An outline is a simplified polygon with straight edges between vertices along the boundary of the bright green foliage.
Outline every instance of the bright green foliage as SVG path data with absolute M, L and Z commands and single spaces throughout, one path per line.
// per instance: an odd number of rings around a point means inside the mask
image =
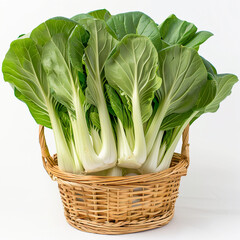
M 119 14 L 112 16 L 105 8 L 77 15 L 70 19 L 59 17 L 50 19 L 36 27 L 31 33 L 21 36 L 16 40 L 12 42 L 3 62 L 2 69 L 5 81 L 10 83 L 17 98 L 26 103 L 30 112 L 37 123 L 53 130 L 57 151 L 59 168 L 64 171 L 77 174 L 87 174 L 117 176 L 161 171 L 169 167 L 177 144 L 186 126 L 193 123 L 203 114 L 209 112 L 216 112 L 220 104 L 231 92 L 233 86 L 238 80 L 234 74 L 218 74 L 214 66 L 198 54 L 199 46 L 212 36 L 211 32 L 203 31 L 197 32 L 197 28 L 194 24 L 178 19 L 174 14 L 167 18 L 162 24 L 158 25 L 148 16 L 140 12 L 131 12 Z
M 135 34 L 148 37 L 152 42 L 155 46 L 157 50 L 161 50 L 161 37 L 156 23 L 148 16 L 141 12 L 127 12 L 129 13 L 124 13 L 115 15 L 110 18 L 107 20 L 107 24 L 109 28 L 110 33 L 117 39 L 120 40 L 129 34 Z
M 159 27 L 160 34 L 163 41 L 163 44 L 166 48 L 166 46 L 170 46 L 176 44 L 180 44 L 184 46 L 190 47 L 195 49 L 198 50 L 199 46 L 203 43 L 210 37 L 214 34 L 211 33 L 206 31 L 203 31 L 197 32 L 197 27 L 193 24 L 186 21 L 183 21 L 179 19 L 173 14 L 172 13 Z
M 131 115 L 133 123 L 134 135 L 134 148 L 132 154 L 129 147 L 127 149 L 129 153 L 123 153 L 123 156 L 119 158 L 119 166 L 131 168 L 139 168 L 145 160 L 147 155 L 143 124 L 149 119 L 152 113 L 152 101 L 154 97 L 154 92 L 160 88 L 161 80 L 157 75 L 158 63 L 158 55 L 154 46 L 148 38 L 146 37 L 134 35 L 129 35 L 124 37 L 117 47 L 113 55 L 108 60 L 105 67 L 106 78 L 109 84 L 129 99 L 131 106 Z M 126 137 L 122 129 L 121 133 L 124 144 L 128 145 L 128 142 L 125 142 Z M 115 111 L 116 115 L 118 116 L 122 111 Z M 123 128 L 121 123 L 119 127 Z M 120 115 L 120 119 L 123 117 Z
M 159 71 L 162 78 L 162 86 L 156 93 L 159 100 L 159 106 L 146 132 L 147 149 L 149 154 L 158 133 L 156 130 L 161 128 L 164 130 L 161 126 L 164 119 L 169 116 L 168 121 L 171 121 L 172 127 L 179 125 L 179 122 L 185 113 L 192 110 L 198 100 L 200 91 L 204 86 L 207 80 L 207 72 L 201 58 L 195 50 L 190 48 L 185 47 L 177 45 L 162 50 L 159 54 Z

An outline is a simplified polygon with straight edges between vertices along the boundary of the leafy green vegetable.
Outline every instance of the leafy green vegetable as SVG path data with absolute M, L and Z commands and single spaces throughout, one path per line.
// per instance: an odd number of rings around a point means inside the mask
M 158 62 L 158 55 L 156 50 L 151 42 L 147 37 L 132 35 L 128 35 L 121 41 L 114 53 L 107 62 L 105 68 L 106 77 L 110 85 L 131 100 L 132 110 L 131 108 L 134 131 L 134 138 L 135 142 L 132 154 L 130 154 L 130 147 L 127 148 L 128 154 L 123 153 L 123 156 L 119 156 L 118 163 L 119 161 L 119 166 L 131 168 L 135 168 L 140 167 L 146 158 L 146 147 L 143 124 L 149 119 L 152 113 L 152 108 L 151 104 L 154 97 L 154 92 L 160 87 L 161 79 L 157 76 Z M 123 144 L 128 145 L 123 129 L 121 132 Z M 119 113 L 120 111 L 115 111 L 116 115 L 122 117 Z M 120 123 L 120 128 L 123 128 Z
M 101 128 L 102 150 L 100 154 L 101 162 L 111 165 L 115 164 L 117 159 L 117 155 L 115 143 L 115 139 L 107 107 L 105 98 L 103 85 L 104 75 L 104 66 L 107 59 L 117 42 L 106 30 L 105 22 L 101 20 L 94 19 L 88 18 L 90 19 L 84 19 L 77 21 L 81 24 L 87 29 L 90 34 L 90 38 L 88 42 L 88 45 L 85 50 L 85 55 L 84 59 L 85 65 L 87 69 L 88 74 L 87 79 L 87 93 L 86 97 L 88 102 L 93 105 L 97 107 L 98 111 Z
M 217 111 L 219 107 L 221 102 L 228 96 L 232 93 L 231 92 L 233 86 L 238 80 L 237 76 L 236 76 L 232 74 L 217 74 L 212 76 L 212 83 L 214 79 L 214 81 L 216 86 L 216 93 L 214 99 L 208 104 L 206 104 L 204 108 L 200 109 L 196 115 L 191 121 L 190 123 L 192 123 L 199 117 L 203 114 L 208 112 L 212 112 L 212 113 Z
M 108 10 L 104 9 L 99 9 L 101 10 L 92 11 L 88 13 L 89 15 L 97 19 L 105 20 L 105 21 L 109 19 L 111 16 L 110 12 Z
M 200 45 L 206 41 L 207 39 L 213 35 L 212 33 L 205 31 L 203 31 L 197 32 L 197 27 L 193 24 L 186 21 L 183 21 L 179 19 L 173 14 L 172 13 L 159 27 L 160 34 L 165 46 L 171 46 L 169 45 L 179 44 L 196 49 L 197 51 Z
M 148 37 L 159 51 L 161 48 L 161 39 L 160 34 L 158 30 L 157 25 L 150 17 L 141 12 L 127 12 L 129 13 L 124 13 L 115 15 L 108 19 L 107 24 L 109 28 L 109 30 L 116 39 L 120 40 L 124 38 L 127 34 L 137 34 L 139 35 Z
M 105 61 L 110 52 L 115 41 L 104 28 L 104 22 L 90 18 L 80 21 L 86 27 L 91 36 L 85 49 L 83 44 L 73 45 L 82 39 L 78 37 L 83 35 L 82 27 L 79 24 L 68 37 L 69 44 L 62 44 L 65 38 L 60 38 L 54 39 L 44 46 L 43 63 L 44 68 L 49 77 L 50 86 L 56 99 L 60 102 L 68 109 L 73 129 L 73 133 L 78 154 L 86 172 L 101 171 L 114 165 L 116 161 L 116 150 L 113 130 L 109 127 L 111 124 L 104 96 L 102 79 L 101 75 Z M 102 145 L 101 150 L 98 155 L 95 153 L 88 130 L 85 116 L 84 103 L 85 99 L 75 70 L 82 71 L 82 62 L 83 52 L 85 57 L 84 59 L 85 65 L 88 71 L 87 82 L 87 90 L 88 95 L 86 97 L 87 101 L 97 107 L 98 111 L 101 128 L 101 139 Z M 74 55 L 77 48 L 78 58 Z M 108 49 L 102 49 L 107 43 Z M 69 54 L 65 51 L 68 45 Z M 73 118 L 70 114 L 74 114 Z
M 178 126 L 178 119 L 182 117 L 182 114 L 191 110 L 195 105 L 198 99 L 199 95 L 207 80 L 207 72 L 201 58 L 195 50 L 178 45 L 173 46 L 162 50 L 159 54 L 159 69 L 161 78 L 163 79 L 161 88 L 156 92 L 159 100 L 159 106 L 146 132 L 147 152 L 149 154 L 165 117 L 169 116 L 170 114 L 174 114 L 174 121 L 172 125 Z
M 50 126 L 49 119 L 51 120 L 51 125 L 54 132 L 55 139 L 58 156 L 58 163 L 60 168 L 66 171 L 71 172 L 78 173 L 82 171 L 82 169 L 78 159 L 74 159 L 73 154 L 71 151 L 72 142 L 68 142 L 65 138 L 64 133 L 58 114 L 57 103 L 51 94 L 46 74 L 43 70 L 41 63 L 41 50 L 35 42 L 30 38 L 20 39 L 13 41 L 8 52 L 5 57 L 2 67 L 5 81 L 11 83 L 15 88 L 15 95 L 27 104 L 30 111 L 37 122 L 43 124 L 48 127 Z M 48 20 L 52 22 L 56 20 Z
M 194 24 L 178 19 L 174 14 L 167 18 L 162 24 L 158 25 L 148 16 L 140 12 L 131 12 L 112 15 L 105 8 L 87 13 L 78 14 L 71 19 L 60 17 L 52 18 L 41 24 L 28 34 L 22 35 L 16 40 L 12 42 L 3 62 L 2 69 L 5 81 L 10 83 L 17 98 L 26 103 L 31 114 L 37 123 L 53 129 L 58 157 L 58 166 L 63 171 L 78 174 L 85 174 L 118 176 L 162 171 L 170 166 L 172 157 L 178 142 L 186 126 L 193 123 L 204 113 L 217 111 L 221 103 L 231 92 L 233 86 L 238 80 L 234 74 L 218 74 L 214 66 L 197 52 L 200 45 L 206 41 L 212 34 L 206 31 L 197 32 L 197 28 Z

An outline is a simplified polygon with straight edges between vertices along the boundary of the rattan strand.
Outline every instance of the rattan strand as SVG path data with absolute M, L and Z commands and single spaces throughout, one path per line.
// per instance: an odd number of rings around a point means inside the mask
M 181 176 L 186 175 L 189 162 L 189 125 L 185 130 L 182 137 L 182 147 L 181 154 L 174 154 L 170 168 L 158 173 L 154 173 L 134 176 L 117 177 L 103 176 L 77 175 L 61 171 L 58 167 L 57 162 L 57 155 L 50 156 L 44 133 L 44 127 L 40 126 L 39 131 L 39 137 L 42 155 L 43 164 L 47 172 L 52 179 L 57 181 L 61 197 L 63 203 L 65 216 L 69 224 L 78 229 L 84 231 L 101 234 L 120 234 L 138 232 L 164 226 L 173 218 L 175 202 L 178 195 L 179 186 Z

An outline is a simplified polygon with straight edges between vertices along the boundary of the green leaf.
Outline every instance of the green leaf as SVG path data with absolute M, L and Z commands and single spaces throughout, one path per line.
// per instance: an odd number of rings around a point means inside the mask
M 185 121 L 187 119 L 190 117 L 193 111 L 191 109 L 190 111 L 183 113 L 180 114 L 176 113 L 170 114 L 169 116 L 165 117 L 161 125 L 161 130 L 170 130 L 178 126 L 182 125 Z
M 193 38 L 197 30 L 196 26 L 193 24 L 186 21 L 183 21 L 179 19 L 173 14 L 172 13 L 159 27 L 161 37 L 164 41 L 170 45 L 179 44 L 183 45 L 187 43 L 188 43 L 189 40 Z
M 162 79 L 162 86 L 157 92 L 158 98 L 160 103 L 155 115 L 154 116 L 151 123 L 146 132 L 147 152 L 150 153 L 164 118 L 174 113 L 177 114 L 182 114 L 192 110 L 195 106 L 203 87 L 205 86 L 207 79 L 207 72 L 202 60 L 196 50 L 178 45 L 174 45 L 159 52 L 159 68 L 160 76 Z M 176 120 L 176 125 L 178 125 L 179 120 Z
M 219 107 L 220 103 L 221 102 L 228 96 L 232 93 L 231 92 L 233 86 L 238 80 L 237 76 L 232 74 L 219 74 L 215 76 L 215 77 L 217 85 L 217 91 L 216 96 L 212 102 L 208 105 L 206 106 L 205 111 L 206 112 L 216 112 Z
M 111 35 L 107 32 L 105 22 L 101 20 L 92 19 L 82 19 L 78 22 L 85 27 L 90 34 L 90 38 L 88 42 L 88 45 L 85 50 L 85 56 L 84 60 L 88 75 L 87 78 L 87 100 L 92 104 L 96 106 L 100 103 L 100 98 L 105 101 L 103 98 L 103 85 L 104 73 L 103 71 L 105 63 L 112 50 L 115 46 L 117 42 Z
M 198 51 L 200 45 L 205 42 L 208 38 L 212 36 L 213 34 L 207 31 L 203 31 L 197 32 L 197 27 L 193 24 L 186 21 L 179 20 L 175 15 L 171 14 L 159 27 L 159 29 L 162 40 L 165 44 L 162 44 L 166 46 L 167 45 L 173 45 L 178 44 L 193 48 Z
M 22 37 L 27 34 L 21 34 L 17 37 L 20 38 Z
M 107 80 L 111 86 L 118 90 L 119 89 L 126 95 L 133 100 L 135 92 L 139 97 L 142 119 L 143 122 L 146 122 L 152 114 L 152 108 L 151 104 L 154 97 L 154 92 L 159 88 L 161 83 L 161 79 L 157 75 L 158 64 L 158 59 L 157 52 L 150 40 L 146 37 L 134 35 L 129 35 L 122 39 L 121 43 L 117 46 L 117 50 L 109 59 L 106 64 L 105 71 Z
M 77 75 L 73 76 L 68 60 L 66 60 L 66 54 L 64 57 L 65 49 L 64 43 L 61 48 L 60 46 L 63 39 L 58 36 L 54 36 L 52 41 L 49 42 L 43 47 L 42 62 L 44 69 L 47 74 L 48 80 L 53 96 L 70 111 L 74 113 L 75 109 L 74 108 L 74 96 L 76 96 L 75 90 L 80 88 L 78 79 Z
M 90 18 L 93 19 L 97 19 L 107 21 L 111 16 L 110 12 L 108 10 L 104 9 L 99 9 L 101 10 L 90 11 L 92 12 L 80 14 L 76 15 L 73 17 L 71 19 L 77 22 L 82 21 L 80 20 Z
M 205 85 L 202 89 L 199 95 L 199 97 L 193 109 L 183 113 L 175 113 L 171 114 L 164 118 L 164 119 L 161 125 L 161 130 L 167 130 L 175 128 L 175 127 L 183 125 L 186 120 L 193 114 L 193 111 L 200 111 L 205 108 L 208 104 L 212 102 L 216 95 L 217 89 L 217 84 L 214 78 L 209 78 Z
M 99 9 L 101 10 L 97 10 L 89 12 L 88 14 L 93 17 L 97 19 L 99 19 L 107 21 L 111 16 L 110 12 L 108 10 L 104 9 Z
M 33 34 L 35 40 L 26 37 L 13 41 L 3 63 L 3 72 L 5 81 L 6 81 L 15 86 L 17 89 L 23 96 L 17 95 L 28 104 L 29 108 L 33 115 L 33 118 L 37 116 L 36 121 L 39 122 L 39 117 L 41 118 L 47 111 L 51 120 L 51 125 L 53 129 L 55 138 L 56 146 L 58 154 L 58 162 L 60 169 L 70 172 L 77 172 L 82 170 L 76 158 L 75 162 L 69 144 L 65 139 L 63 129 L 60 120 L 57 115 L 56 102 L 53 98 L 49 90 L 49 87 L 45 72 L 42 67 L 41 63 L 42 57 L 41 55 L 42 51 L 42 47 L 37 44 L 37 36 Z M 39 37 L 41 44 L 45 36 L 40 35 Z M 31 104 L 28 100 L 32 101 L 35 104 Z M 32 33 L 37 31 L 35 28 Z
M 207 72 L 205 67 L 201 58 L 196 51 L 190 48 L 185 47 L 177 45 L 168 48 L 164 50 L 159 53 L 159 67 L 160 75 L 163 79 L 162 86 L 157 92 L 158 96 L 161 101 L 165 101 L 169 105 L 167 111 L 167 115 L 174 113 L 181 113 L 186 112 L 192 109 L 195 105 L 199 97 L 199 95 L 206 83 L 207 79 Z
M 208 80 L 205 86 L 200 93 L 198 101 L 197 101 L 195 109 L 199 110 L 198 111 L 207 106 L 213 101 L 216 96 L 217 90 L 217 83 L 215 79 L 210 75 L 208 76 Z
M 104 93 L 104 66 L 107 59 L 113 48 L 114 48 L 117 41 L 110 35 L 106 29 L 106 23 L 102 20 L 91 18 L 84 18 L 86 19 L 81 19 L 77 22 L 82 26 L 89 32 L 90 36 L 87 46 L 84 51 L 84 66 L 86 67 L 87 77 L 87 87 L 85 91 L 86 101 L 90 104 L 96 106 L 98 111 L 101 129 L 101 140 L 102 144 L 101 151 L 98 156 L 94 153 L 89 154 L 90 152 L 88 148 L 92 148 L 89 146 L 83 149 L 84 152 L 81 157 L 84 166 L 87 171 L 94 171 L 112 166 L 116 163 L 117 157 L 114 132 L 113 131 Z M 89 158 L 92 158 L 92 164 L 90 163 Z M 80 130 L 81 132 L 83 127 L 82 125 Z M 82 121 L 83 117 L 78 120 Z
M 199 31 L 201 32 L 197 32 L 193 38 L 186 44 L 184 45 L 188 47 L 195 48 L 197 50 L 198 50 L 197 48 L 209 38 L 214 35 L 210 32 L 206 31 Z
M 219 107 L 221 102 L 229 95 L 231 94 L 231 91 L 233 86 L 238 80 L 237 76 L 236 76 L 232 74 L 219 74 L 213 76 L 213 80 L 211 82 L 215 81 L 216 87 L 215 91 L 215 96 L 213 100 L 208 102 L 210 103 L 208 104 L 206 104 L 205 107 L 199 109 L 199 110 L 195 117 L 191 120 L 190 124 L 191 124 L 203 114 L 209 112 L 215 112 L 217 111 Z M 201 98 L 204 100 L 204 97 Z
M 2 65 L 2 69 L 4 77 L 4 80 L 14 85 L 21 94 L 38 106 L 38 110 L 42 110 L 45 114 L 48 111 L 46 104 L 46 98 L 49 93 L 49 88 L 46 79 L 42 70 L 41 61 L 41 56 L 36 44 L 32 39 L 28 38 L 24 38 L 22 39 L 18 39 L 12 42 L 9 50 L 6 55 Z M 20 97 L 18 93 L 16 94 Z
M 170 46 L 170 44 L 166 43 L 166 42 L 162 40 L 161 40 L 162 42 L 161 46 L 162 44 L 162 49 L 164 49 Z
M 82 13 L 84 14 L 79 14 L 72 17 L 71 20 L 78 22 L 82 20 L 83 19 L 89 18 L 94 19 L 94 17 L 86 13 Z
M 82 72 L 78 72 L 78 76 L 80 83 L 81 87 L 83 91 L 84 92 L 87 86 L 86 79 L 86 74 L 83 66 L 83 74 Z
M 90 112 L 90 115 L 89 116 L 92 123 L 94 127 L 96 127 L 97 130 L 101 130 L 100 119 L 99 121 L 99 116 L 98 112 L 97 112 L 93 111 L 95 112 Z
M 47 75 L 47 79 L 49 83 L 51 91 L 55 98 L 61 103 L 67 107 L 70 111 L 74 112 L 72 99 L 74 96 L 72 82 L 80 92 L 78 73 L 75 71 L 71 71 L 70 59 L 71 59 L 71 63 L 78 71 L 82 71 L 82 59 L 84 46 L 88 42 L 89 35 L 84 28 L 73 21 L 62 17 L 58 17 L 47 20 L 32 31 L 30 36 L 40 47 L 41 45 L 42 57 L 41 61 Z
M 126 13 L 118 14 L 111 17 L 107 22 L 107 24 L 109 28 L 109 30 L 116 39 L 120 40 L 128 34 L 137 34 L 139 35 L 148 37 L 159 51 L 161 48 L 161 38 L 158 30 L 157 25 L 150 17 L 141 12 L 128 12 Z
M 68 112 L 66 107 L 61 104 L 58 104 L 57 106 L 57 110 L 58 116 L 61 121 L 61 125 L 63 129 L 64 135 L 67 141 L 68 142 L 72 141 L 73 137 L 73 134 L 72 127 Z
M 47 75 L 48 80 L 52 93 L 56 99 L 66 107 L 70 111 L 74 114 L 74 101 L 80 94 L 80 98 L 83 102 L 84 97 L 81 88 L 80 83 L 84 74 L 81 72 L 83 71 L 82 60 L 84 52 L 84 45 L 87 41 L 89 35 L 84 28 L 79 25 L 75 25 L 74 29 L 72 26 L 72 20 L 70 25 L 66 25 L 70 28 L 65 27 L 63 32 L 52 35 L 51 39 L 43 46 L 42 59 L 42 64 Z M 53 32 L 52 28 L 54 25 L 49 23 L 49 32 Z M 72 67 L 77 70 L 78 71 L 73 70 Z M 57 20 L 51 20 L 55 22 Z
M 129 126 L 130 122 L 130 121 L 126 112 L 125 106 L 122 102 L 121 99 L 117 93 L 110 85 L 107 84 L 105 85 L 107 94 L 112 108 L 117 117 L 120 119 L 124 127 L 125 127 Z
M 57 35 L 59 34 L 64 35 L 65 39 L 66 38 L 70 35 L 77 24 L 75 21 L 62 17 L 57 17 L 48 20 L 37 27 L 31 32 L 30 38 L 34 40 L 39 46 L 43 46 L 52 39 L 52 37 Z
M 119 129 L 117 133 L 118 143 L 119 159 L 118 157 L 119 166 L 129 168 L 139 168 L 146 159 L 147 153 L 145 140 L 143 123 L 149 119 L 152 113 L 152 99 L 153 101 L 155 91 L 161 86 L 161 79 L 157 76 L 158 62 L 158 54 L 156 49 L 149 38 L 132 34 L 124 37 L 116 48 L 116 50 L 106 62 L 105 69 L 106 78 L 110 85 L 127 98 L 131 103 L 131 109 L 134 133 L 134 147 L 130 148 L 131 144 L 128 139 L 133 139 L 131 137 L 127 139 L 123 129 L 122 130 L 121 121 L 118 125 Z
M 213 74 L 211 75 L 216 75 L 217 73 L 216 69 L 215 68 L 209 61 L 202 57 L 201 57 L 206 68 L 208 73 Z
M 69 56 L 72 66 L 76 69 L 81 72 L 83 72 L 82 60 L 84 52 L 84 49 L 87 44 L 89 38 L 89 34 L 88 33 L 82 26 L 79 25 L 75 27 L 71 34 L 71 35 L 68 40 L 69 50 Z
M 19 91 L 18 91 L 16 87 L 14 87 L 14 93 L 17 98 L 25 103 L 28 107 L 31 114 L 35 120 L 37 124 L 50 128 L 52 128 L 51 126 L 51 122 L 47 111 L 41 108 L 33 102 L 26 97 Z
M 168 147 L 171 143 L 173 135 L 173 129 L 172 129 L 165 131 L 163 138 L 163 142 L 165 142 L 167 146 Z

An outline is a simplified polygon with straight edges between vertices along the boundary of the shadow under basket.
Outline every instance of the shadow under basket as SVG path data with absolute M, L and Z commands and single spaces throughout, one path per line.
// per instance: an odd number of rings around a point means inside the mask
M 166 225 L 173 217 L 176 198 L 178 197 L 178 193 L 181 176 L 186 176 L 189 163 L 189 126 L 184 130 L 182 138 L 182 147 L 181 154 L 175 153 L 172 159 L 171 167 L 161 172 L 141 175 L 120 177 L 104 176 L 77 175 L 64 172 L 59 169 L 57 163 L 57 156 L 50 157 L 44 133 L 44 127 L 40 125 L 39 132 L 39 137 L 42 154 L 42 158 L 44 166 L 47 172 L 52 179 L 58 182 L 59 189 L 64 208 L 65 217 L 69 224 L 78 229 L 83 231 L 101 234 L 121 234 L 137 232 L 157 228 Z

